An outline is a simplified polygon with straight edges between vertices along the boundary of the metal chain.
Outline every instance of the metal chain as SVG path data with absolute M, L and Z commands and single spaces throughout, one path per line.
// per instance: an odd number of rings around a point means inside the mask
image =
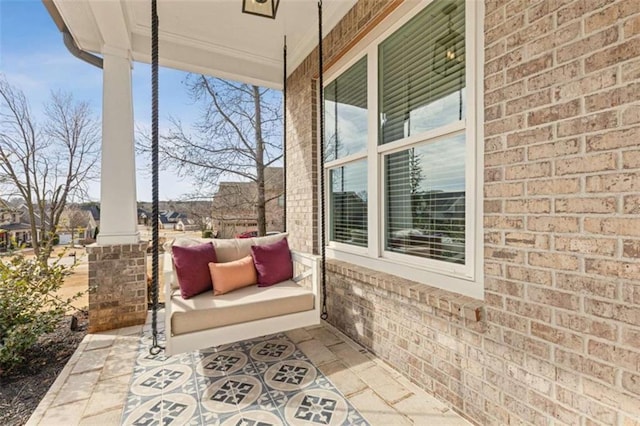
M 283 59 L 283 193 L 283 231 L 287 232 L 287 179 L 286 175 L 287 171 L 287 130 L 286 111 L 287 89 L 287 50 L 286 35 L 284 36 Z
M 322 272 L 322 308 L 321 319 L 326 320 L 328 316 L 326 304 L 326 250 L 325 246 L 326 236 L 326 228 L 325 183 L 325 178 L 324 163 L 325 165 L 324 152 L 324 110 L 323 67 L 323 45 L 322 16 L 322 0 L 318 0 L 318 47 L 319 87 L 319 97 L 320 131 L 320 179 L 321 211 L 321 239 L 320 244 L 321 250 Z
M 159 170 L 159 158 L 158 154 L 159 148 L 158 121 L 158 53 L 159 49 L 158 42 L 158 29 L 157 0 L 151 0 L 151 33 L 152 44 L 151 48 L 152 92 L 152 287 L 152 345 L 149 351 L 151 355 L 158 355 L 164 348 L 158 342 L 157 320 L 158 300 L 159 256 L 159 226 L 158 222 L 159 210 L 158 192 Z

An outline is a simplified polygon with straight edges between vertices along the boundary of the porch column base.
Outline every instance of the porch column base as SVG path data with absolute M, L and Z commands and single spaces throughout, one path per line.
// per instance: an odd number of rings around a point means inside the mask
M 102 245 L 94 244 L 87 247 L 89 266 L 89 333 L 93 333 L 135 325 L 144 324 L 147 316 L 146 252 L 148 242 L 139 242 L 134 244 L 124 244 Z

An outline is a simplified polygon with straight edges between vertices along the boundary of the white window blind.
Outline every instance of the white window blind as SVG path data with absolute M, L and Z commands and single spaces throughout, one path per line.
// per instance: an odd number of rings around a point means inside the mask
M 385 157 L 386 205 L 386 241 L 385 248 L 390 251 L 454 263 L 464 264 L 465 257 L 465 142 L 463 134 L 453 137 L 412 147 Z
M 437 0 L 430 4 L 378 46 L 379 59 L 379 143 L 384 144 L 405 138 L 455 122 L 463 119 L 465 112 L 465 60 L 465 23 L 464 2 L 452 0 Z
M 366 247 L 368 239 L 367 232 L 367 165 L 366 160 L 360 160 L 330 170 L 330 237 L 333 241 Z

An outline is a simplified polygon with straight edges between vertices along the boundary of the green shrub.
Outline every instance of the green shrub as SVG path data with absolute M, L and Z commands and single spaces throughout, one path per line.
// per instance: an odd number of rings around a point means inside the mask
M 211 230 L 206 230 L 202 231 L 202 238 L 213 238 L 213 231 Z
M 61 287 L 66 276 L 71 273 L 72 268 L 56 262 L 52 265 L 45 265 L 35 259 L 28 259 L 22 256 L 16 256 L 5 262 L 0 262 L 0 372 L 8 372 L 19 364 L 24 358 L 25 353 L 37 340 L 42 334 L 53 331 L 56 325 L 70 307 L 70 303 L 79 297 L 82 293 L 65 300 L 58 298 L 55 294 Z

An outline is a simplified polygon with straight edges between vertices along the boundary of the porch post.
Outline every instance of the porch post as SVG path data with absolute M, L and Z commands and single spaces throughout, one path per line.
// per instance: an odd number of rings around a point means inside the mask
M 116 244 L 136 244 L 140 239 L 137 227 L 137 208 L 133 113 L 131 79 L 131 62 L 128 57 L 104 52 L 103 61 L 103 112 L 102 137 L 100 231 L 97 240 L 99 245 Z
M 131 69 L 131 61 L 127 50 L 104 47 L 103 54 L 103 104 L 100 223 L 97 244 L 87 247 L 89 266 L 89 332 L 96 332 L 135 325 L 144 324 L 147 312 L 146 259 L 147 242 L 141 242 L 137 226 L 137 207 Z

